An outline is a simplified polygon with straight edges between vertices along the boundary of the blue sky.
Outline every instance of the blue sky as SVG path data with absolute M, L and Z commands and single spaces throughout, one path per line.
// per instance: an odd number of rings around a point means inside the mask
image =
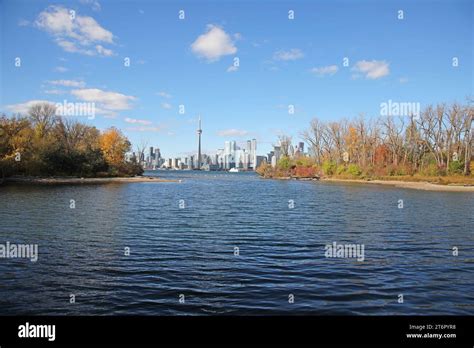
M 160 148 L 164 157 L 173 157 L 195 151 L 197 118 L 201 115 L 203 124 L 203 150 L 210 153 L 223 146 L 225 140 L 243 141 L 253 138 L 258 140 L 258 154 L 266 154 L 281 132 L 292 136 L 295 142 L 314 116 L 326 121 L 355 117 L 362 113 L 376 117 L 380 112 L 380 103 L 388 101 L 419 102 L 422 107 L 431 103 L 460 101 L 473 94 L 473 1 L 181 1 L 113 1 L 109 0 L 45 1 L 0 0 L 1 30 L 1 111 L 8 114 L 23 110 L 35 100 L 58 102 L 94 102 L 98 110 L 94 120 L 80 119 L 101 129 L 115 126 L 122 130 L 134 144 L 146 143 Z M 185 10 L 185 20 L 179 20 L 179 10 Z M 288 105 L 295 105 L 295 114 L 288 113 Z M 294 20 L 288 19 L 288 10 L 294 10 Z M 458 58 L 459 66 L 452 67 L 453 56 Z M 232 68 L 235 57 L 239 59 L 239 68 Z M 21 67 L 14 66 L 16 57 L 21 58 Z M 130 67 L 123 66 L 125 57 L 130 58 Z M 349 58 L 349 66 L 342 65 L 344 57 Z M 179 105 L 184 105 L 185 113 L 179 114 Z M 403 20 L 398 19 L 399 10 L 403 11 Z M 70 18 L 70 9 L 75 11 L 74 19 Z

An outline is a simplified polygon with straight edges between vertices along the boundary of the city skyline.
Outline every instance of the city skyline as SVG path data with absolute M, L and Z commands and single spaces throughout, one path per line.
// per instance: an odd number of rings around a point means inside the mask
M 172 157 L 162 156 L 160 148 L 153 146 L 144 146 L 128 153 L 128 160 L 139 163 L 146 169 L 151 170 L 160 169 L 164 168 L 169 169 L 228 170 L 234 168 L 255 171 L 258 166 L 264 161 L 271 163 L 277 161 L 280 157 L 279 146 L 273 146 L 274 150 L 264 156 L 257 155 L 257 142 L 256 138 L 247 140 L 243 143 L 246 147 L 238 145 L 235 140 L 225 140 L 223 149 L 222 147 L 208 153 L 201 153 L 201 135 L 203 131 L 201 124 L 200 118 L 197 130 L 198 140 L 198 145 L 197 152 L 182 156 Z M 301 142 L 296 148 L 303 150 L 304 145 Z
M 369 1 L 353 4 L 346 2 L 288 2 L 247 4 L 228 2 L 216 7 L 185 1 L 179 4 L 167 1 L 156 3 L 141 1 L 131 2 L 95 1 L 67 1 L 53 5 L 50 1 L 4 1 L 0 2 L 3 31 L 0 109 L 6 113 L 25 112 L 35 101 L 95 103 L 95 116 L 77 118 L 102 130 L 113 126 L 121 129 L 133 144 L 159 144 L 161 151 L 175 157 L 195 151 L 196 138 L 188 136 L 195 131 L 199 114 L 206 120 L 206 141 L 201 151 L 209 153 L 226 139 L 257 139 L 263 155 L 271 151 L 276 137 L 284 132 L 298 142 L 313 116 L 328 121 L 357 117 L 361 113 L 374 117 L 381 115 L 381 102 L 419 103 L 421 107 L 440 102 L 463 102 L 473 91 L 471 32 L 472 3 L 462 0 L 451 3 L 414 3 L 410 1 L 389 1 L 382 7 L 374 8 Z M 129 25 L 122 26 L 124 17 Z

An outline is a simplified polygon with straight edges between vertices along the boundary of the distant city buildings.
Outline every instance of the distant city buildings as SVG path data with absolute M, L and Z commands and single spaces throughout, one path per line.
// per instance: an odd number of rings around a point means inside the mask
M 133 152 L 127 155 L 127 160 L 129 161 L 139 163 L 146 170 L 152 170 L 160 168 L 164 164 L 164 160 L 161 156 L 160 150 L 159 148 L 149 147 L 147 155 L 143 152 Z
M 267 159 L 263 156 L 257 156 L 257 143 L 256 139 L 246 141 L 243 147 L 238 147 L 235 141 L 225 141 L 223 149 L 218 149 L 216 155 L 215 153 L 213 164 L 217 166 L 218 169 L 223 170 L 228 170 L 234 168 L 245 170 L 255 170 L 263 161 Z
M 229 170 L 234 168 L 244 171 L 254 171 L 263 162 L 276 163 L 280 156 L 280 146 L 275 146 L 273 151 L 267 156 L 261 156 L 257 155 L 257 140 L 251 138 L 238 146 L 236 141 L 225 141 L 224 148 L 217 150 L 214 154 L 210 155 L 201 153 L 201 138 L 202 132 L 201 119 L 200 117 L 197 132 L 198 138 L 197 153 L 175 158 L 163 159 L 159 148 L 150 147 L 145 155 L 144 151 L 130 153 L 127 159 L 141 164 L 145 170 L 153 170 L 161 168 L 167 169 L 188 170 Z M 302 151 L 304 143 L 300 143 L 301 147 L 298 146 L 295 151 Z
M 198 137 L 198 144 L 197 163 L 197 170 L 200 170 L 201 168 L 202 159 L 201 152 L 201 138 L 202 130 L 201 123 L 201 119 L 199 116 L 199 122 L 197 131 Z

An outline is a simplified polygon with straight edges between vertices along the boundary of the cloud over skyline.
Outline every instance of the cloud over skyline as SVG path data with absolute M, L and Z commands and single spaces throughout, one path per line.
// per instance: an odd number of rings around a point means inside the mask
M 214 62 L 219 60 L 222 56 L 235 54 L 237 52 L 237 48 L 234 43 L 230 35 L 225 32 L 221 27 L 212 24 L 208 24 L 206 33 L 200 35 L 191 45 L 191 49 L 197 56 L 205 59 L 209 62 Z
M 56 43 L 64 50 L 71 53 L 78 53 L 92 56 L 94 55 L 111 56 L 113 51 L 104 47 L 98 43 L 114 44 L 114 37 L 112 33 L 101 26 L 94 18 L 77 14 L 75 10 L 65 8 L 61 6 L 51 5 L 39 14 L 35 22 L 36 27 L 47 32 L 53 36 Z
M 366 79 L 378 79 L 383 77 L 389 75 L 390 71 L 389 68 L 389 64 L 385 61 L 379 61 L 375 60 L 369 61 L 364 60 L 356 62 L 352 70 L 356 73 L 354 77 L 358 77 L 361 74 L 365 76 Z
M 121 93 L 105 91 L 98 88 L 84 88 L 82 89 L 75 89 L 71 91 L 71 94 L 80 100 L 88 102 L 92 102 L 97 103 L 99 108 L 111 111 L 117 111 L 128 110 L 132 108 L 131 102 L 137 99 L 133 96 L 126 95 Z
M 284 50 L 280 50 L 275 52 L 273 56 L 273 59 L 279 61 L 292 61 L 296 60 L 301 59 L 304 57 L 304 53 L 299 49 L 293 48 L 291 49 L 286 51 Z

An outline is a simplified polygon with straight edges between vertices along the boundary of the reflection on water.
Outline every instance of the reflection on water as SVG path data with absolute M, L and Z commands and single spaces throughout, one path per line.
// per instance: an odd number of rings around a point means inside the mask
M 132 314 L 155 315 L 208 314 L 474 314 L 474 195 L 466 193 L 427 192 L 369 185 L 263 180 L 252 173 L 158 172 L 159 176 L 182 179 L 182 183 L 141 183 L 101 185 L 11 186 L 0 187 L 0 243 L 38 243 L 40 259 L 35 263 L 22 259 L 0 259 L 0 314 Z M 353 258 L 325 258 L 325 245 L 335 242 L 365 245 L 365 258 L 362 263 Z M 459 247 L 459 257 L 452 256 L 453 246 Z M 76 295 L 76 304 L 69 304 L 70 294 Z M 404 209 L 397 208 L 399 198 L 404 200 Z M 404 295 L 404 304 L 397 303 L 399 293 Z M 75 200 L 76 209 L 70 209 L 70 199 Z M 185 304 L 179 302 L 180 294 L 184 294 Z M 294 303 L 289 303 L 289 294 L 294 294 Z M 130 248 L 130 256 L 125 255 L 124 248 Z M 294 201 L 294 209 L 289 208 L 289 200 Z

